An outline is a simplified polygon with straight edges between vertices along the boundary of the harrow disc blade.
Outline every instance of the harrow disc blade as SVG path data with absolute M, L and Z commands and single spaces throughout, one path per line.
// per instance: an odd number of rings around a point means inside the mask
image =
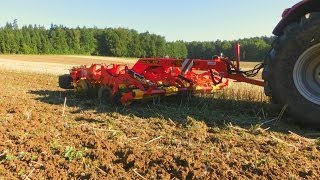
M 113 98 L 112 89 L 110 87 L 106 86 L 101 86 L 98 91 L 98 97 L 100 101 L 100 103 L 107 104 L 109 104 L 113 102 Z
M 94 84 L 89 81 L 90 80 L 84 79 L 79 80 L 76 84 L 75 89 L 75 90 L 77 94 L 87 96 L 92 98 L 96 98 L 98 94 L 98 90 L 99 86 L 98 84 Z
M 86 80 L 82 79 L 80 80 L 76 83 L 75 90 L 77 94 L 83 95 L 87 95 L 89 88 L 89 82 Z

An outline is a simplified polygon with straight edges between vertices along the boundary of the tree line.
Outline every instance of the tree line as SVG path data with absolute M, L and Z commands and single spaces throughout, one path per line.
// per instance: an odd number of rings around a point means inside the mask
M 242 49 L 242 59 L 247 60 L 261 60 L 270 48 L 273 37 L 261 37 L 242 39 L 231 41 L 223 41 L 219 40 L 215 41 L 201 42 L 196 41 L 192 42 L 177 41 L 171 42 L 166 41 L 165 37 L 154 34 L 148 32 L 140 33 L 135 30 L 123 28 L 88 28 L 84 27 L 70 28 L 60 25 L 53 25 L 49 28 L 36 25 L 31 25 L 19 27 L 16 20 L 12 23 L 8 23 L 4 26 L 0 28 L 0 54 L 77 54 L 122 57 L 160 57 L 169 56 L 175 58 L 195 58 L 210 59 L 215 55 L 219 55 L 222 53 L 227 56 L 233 57 L 233 46 L 236 42 L 240 42 Z

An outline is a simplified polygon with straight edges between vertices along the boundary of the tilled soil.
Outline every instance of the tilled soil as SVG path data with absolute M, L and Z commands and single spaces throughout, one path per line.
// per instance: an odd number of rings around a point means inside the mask
M 231 108 L 229 113 L 225 113 L 226 109 L 211 109 L 211 105 L 203 106 L 184 106 L 176 102 L 161 104 L 150 102 L 134 104 L 128 107 L 121 107 L 102 104 L 97 100 L 74 96 L 73 92 L 63 90 L 57 87 L 57 77 L 52 75 L 36 74 L 5 70 L 0 70 L 0 179 L 74 179 L 210 179 L 316 179 L 320 177 L 320 154 L 318 145 L 315 141 L 296 134 L 297 129 L 300 133 L 301 129 L 281 122 L 272 122 L 271 129 L 261 126 L 249 125 L 260 122 L 258 118 L 253 117 L 249 124 L 245 125 L 238 122 L 237 114 Z M 233 107 L 232 103 L 227 103 L 225 107 Z M 252 103 L 249 108 L 260 105 Z M 283 126 L 282 130 L 273 127 Z M 66 96 L 66 108 L 63 107 Z

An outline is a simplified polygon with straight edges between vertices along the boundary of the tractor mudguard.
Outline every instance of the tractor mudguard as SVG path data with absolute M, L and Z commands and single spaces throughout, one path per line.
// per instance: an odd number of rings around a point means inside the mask
M 282 19 L 281 20 L 274 29 L 273 32 L 274 35 L 279 36 L 283 34 L 283 31 L 286 26 L 297 20 L 300 20 L 301 17 L 309 13 L 314 12 L 320 11 L 320 1 L 318 0 L 304 0 L 290 8 L 285 10 L 282 15 Z

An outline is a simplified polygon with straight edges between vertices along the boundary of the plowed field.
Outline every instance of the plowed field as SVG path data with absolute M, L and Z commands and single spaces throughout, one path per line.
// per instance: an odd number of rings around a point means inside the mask
M 261 89 L 246 85 L 233 85 L 230 90 L 219 92 L 211 96 L 196 96 L 191 98 L 169 97 L 161 101 L 155 100 L 134 103 L 128 107 L 114 106 L 103 104 L 97 99 L 75 96 L 73 92 L 60 89 L 57 85 L 57 76 L 55 75 L 15 70 L 0 67 L 0 179 L 160 179 L 318 179 L 320 175 L 320 141 L 315 139 L 320 135 L 318 130 L 304 128 L 287 123 L 290 119 L 283 117 L 277 119 L 279 112 L 271 112 L 267 100 L 263 95 Z

